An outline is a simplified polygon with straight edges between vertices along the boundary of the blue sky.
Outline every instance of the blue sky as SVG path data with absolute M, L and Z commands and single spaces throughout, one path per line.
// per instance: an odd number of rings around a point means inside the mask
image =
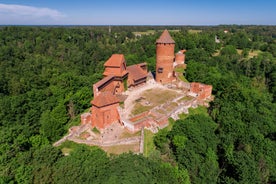
M 139 25 L 207 25 L 230 24 L 247 24 L 276 25 L 276 0 L 233 0 L 229 1 L 219 0 L 163 0 L 90 0 L 0 0 L 0 25 L 6 24 L 25 25 L 43 25 L 47 24 L 54 25 Z

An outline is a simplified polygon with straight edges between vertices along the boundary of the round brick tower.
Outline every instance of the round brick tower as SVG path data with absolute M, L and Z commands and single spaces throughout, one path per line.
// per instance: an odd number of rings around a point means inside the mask
M 175 42 L 171 37 L 168 31 L 166 30 L 165 30 L 156 42 L 156 81 L 163 84 L 169 83 L 175 80 L 174 71 L 173 69 L 174 55 L 175 57 L 174 52 Z

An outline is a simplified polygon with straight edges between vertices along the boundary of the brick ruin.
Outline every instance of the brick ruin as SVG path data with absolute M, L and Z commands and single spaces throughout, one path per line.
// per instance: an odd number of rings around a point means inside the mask
M 113 54 L 104 64 L 105 69 L 103 74 L 104 78 L 93 85 L 94 98 L 91 102 L 92 106 L 89 112 L 81 115 L 81 124 L 88 124 L 96 128 L 101 131 L 110 126 L 112 123 L 117 122 L 122 126 L 132 132 L 138 131 L 145 127 L 155 132 L 159 129 L 167 126 L 169 117 L 176 119 L 177 115 L 176 111 L 179 113 L 183 111 L 182 107 L 177 108 L 174 113 L 170 113 L 166 116 L 158 116 L 156 111 L 152 110 L 138 115 L 129 119 L 125 119 L 121 114 L 122 109 L 119 104 L 124 101 L 125 98 L 123 94 L 127 89 L 134 89 L 145 84 L 146 84 L 149 76 L 146 63 L 142 63 L 134 65 L 128 66 L 127 65 L 123 54 Z M 166 29 L 156 41 L 156 72 L 155 81 L 163 85 L 174 84 L 179 88 L 190 93 L 187 93 L 195 99 L 185 106 L 192 106 L 197 101 L 205 101 L 206 99 L 210 99 L 212 91 L 212 86 L 194 82 L 190 83 L 186 83 L 179 80 L 174 68 L 186 68 L 185 59 L 185 54 L 186 50 L 181 50 L 175 54 L 174 50 L 175 42 Z

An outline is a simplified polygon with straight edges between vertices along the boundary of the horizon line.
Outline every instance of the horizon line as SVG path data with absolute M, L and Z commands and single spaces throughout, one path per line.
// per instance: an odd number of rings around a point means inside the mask
M 142 24 L 0 24 L 1 27 L 8 26 L 39 26 L 37 27 L 44 26 L 55 26 L 59 27 L 74 26 L 93 26 L 97 27 L 104 26 L 154 26 L 152 27 L 170 26 L 180 27 L 189 26 L 195 26 L 193 27 L 200 26 L 204 27 L 213 26 L 276 26 L 276 24 L 211 24 L 207 25 L 203 24 L 186 24 L 188 25 L 180 24 Z

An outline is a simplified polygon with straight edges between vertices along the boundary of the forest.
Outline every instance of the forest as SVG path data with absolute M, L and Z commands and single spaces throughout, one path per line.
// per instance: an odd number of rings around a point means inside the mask
M 276 26 L 255 26 L 222 25 L 218 26 L 112 26 L 110 32 L 108 26 L 49 27 L 45 26 L 0 26 L 0 183 L 18 184 L 33 183 L 162 183 L 229 183 L 276 183 Z M 212 85 L 214 98 L 209 107 L 201 112 L 188 114 L 173 123 L 172 129 L 162 129 L 153 137 L 154 149 L 149 156 L 126 153 L 119 155 L 109 155 L 99 148 L 69 143 L 73 148 L 68 156 L 64 155 L 60 147 L 53 147 L 52 144 L 66 134 L 70 126 L 80 124 L 80 114 L 91 106 L 90 102 L 93 97 L 92 84 L 102 79 L 103 63 L 114 53 L 124 54 L 128 65 L 147 61 L 149 70 L 155 71 L 155 42 L 164 29 L 168 29 L 176 44 L 175 50 L 186 49 L 186 58 L 187 68 L 184 74 L 188 81 L 200 82 Z

